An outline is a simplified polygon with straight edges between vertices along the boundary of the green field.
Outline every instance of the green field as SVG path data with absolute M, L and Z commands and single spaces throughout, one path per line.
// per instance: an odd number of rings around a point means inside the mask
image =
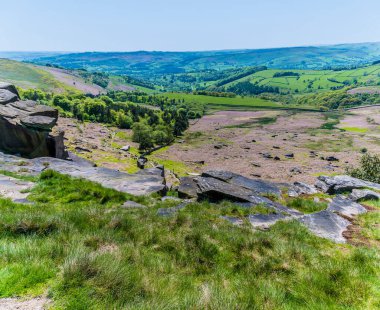
M 65 89 L 67 87 L 59 82 L 49 73 L 33 65 L 9 60 L 4 59 L 0 59 L 0 81 L 8 82 L 14 84 L 19 87 L 27 89 L 30 88 L 39 88 L 46 91 L 51 90 Z
M 293 105 L 287 105 L 266 100 L 254 97 L 242 97 L 238 96 L 234 98 L 218 97 L 198 95 L 177 93 L 168 93 L 163 96 L 170 98 L 178 100 L 178 99 L 185 100 L 186 103 L 197 103 L 205 105 L 208 112 L 223 110 L 239 110 L 246 111 L 268 109 L 280 109 L 311 110 L 316 110 L 316 108 L 307 106 Z
M 252 83 L 256 83 L 261 86 L 267 86 L 278 87 L 281 92 L 300 93 L 308 93 L 326 91 L 338 87 L 342 88 L 346 86 L 351 86 L 356 84 L 365 86 L 366 85 L 380 85 L 380 65 L 375 65 L 357 69 L 340 71 L 324 70 L 271 70 L 273 69 L 258 72 L 247 77 L 234 81 L 226 85 L 226 87 L 230 86 L 239 82 L 248 81 Z M 280 77 L 272 77 L 277 73 L 290 72 L 299 73 L 299 77 L 294 76 Z

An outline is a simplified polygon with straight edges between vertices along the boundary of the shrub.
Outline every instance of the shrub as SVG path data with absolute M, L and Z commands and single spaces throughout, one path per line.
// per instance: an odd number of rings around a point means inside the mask
M 379 183 L 380 183 L 380 156 L 378 155 L 373 155 L 366 153 L 368 154 L 363 155 L 363 156 L 360 161 L 360 167 L 347 169 L 347 173 L 352 176 L 360 179 L 372 182 Z

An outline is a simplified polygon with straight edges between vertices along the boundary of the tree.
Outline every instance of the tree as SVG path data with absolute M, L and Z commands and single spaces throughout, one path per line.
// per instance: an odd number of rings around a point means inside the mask
M 132 126 L 133 134 L 131 139 L 135 142 L 139 143 L 139 147 L 141 150 L 145 150 L 153 147 L 154 146 L 153 139 L 153 132 L 152 127 L 147 124 L 143 121 L 141 121 L 136 123 Z

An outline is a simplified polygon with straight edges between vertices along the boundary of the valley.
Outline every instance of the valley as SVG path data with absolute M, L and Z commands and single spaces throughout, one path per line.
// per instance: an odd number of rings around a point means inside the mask
M 380 73 L 378 43 L 308 48 L 202 52 L 68 53 L 10 53 L 10 57 L 18 60 L 0 59 L 0 251 L 0 309 L 13 310 L 80 309 L 377 309 L 380 305 L 379 285 L 380 267 L 380 95 L 379 91 Z

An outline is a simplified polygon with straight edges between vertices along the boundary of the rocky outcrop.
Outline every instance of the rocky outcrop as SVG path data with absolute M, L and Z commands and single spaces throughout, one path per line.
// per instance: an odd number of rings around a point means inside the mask
M 361 189 L 368 188 L 376 190 L 380 190 L 380 184 L 378 184 L 362 180 L 345 175 L 341 175 L 337 176 L 319 176 L 315 186 L 322 191 L 329 194 L 337 194 L 353 190 L 354 189 Z
M 83 178 L 98 183 L 107 188 L 111 188 L 123 192 L 138 196 L 141 195 L 148 195 L 154 193 L 165 193 L 166 189 L 163 167 L 153 168 L 140 171 L 135 174 L 130 174 L 110 169 L 99 167 L 94 167 L 90 165 L 73 162 L 50 157 L 43 157 L 31 159 L 27 159 L 5 154 L 0 152 L 0 170 L 10 171 L 19 174 L 36 176 L 46 169 L 51 169 L 60 173 L 74 177 Z
M 13 85 L 5 83 L 0 83 L 0 150 L 12 154 L 17 154 L 24 157 L 31 158 L 46 156 L 55 156 L 63 159 L 67 155 L 64 151 L 63 140 L 63 134 L 49 136 L 50 132 L 57 122 L 58 116 L 58 111 L 48 106 L 40 105 L 33 101 L 20 101 L 19 96 L 16 89 Z
M 366 190 L 355 190 L 356 187 L 361 188 L 369 187 L 375 189 L 380 189 L 380 185 L 353 178 L 348 176 L 320 177 L 315 187 L 304 183 L 296 182 L 290 186 L 286 184 L 277 184 L 255 179 L 251 179 L 226 171 L 207 171 L 200 176 L 183 178 L 179 187 L 180 197 L 188 197 L 213 201 L 230 200 L 240 207 L 251 208 L 260 206 L 269 210 L 263 213 L 251 214 L 244 219 L 255 229 L 267 229 L 279 221 L 295 220 L 303 224 L 314 234 L 338 243 L 346 243 L 344 233 L 351 224 L 350 220 L 359 215 L 368 211 L 356 201 L 362 199 L 378 199 L 380 194 L 374 191 Z M 276 196 L 280 198 L 281 194 L 280 186 L 288 189 L 289 196 L 296 197 L 303 195 L 313 195 L 318 193 L 318 189 L 333 195 L 342 191 L 353 191 L 349 197 L 338 195 L 332 198 L 326 210 L 310 214 L 305 214 L 282 205 L 275 200 Z M 241 217 L 224 216 L 220 217 L 230 222 L 234 225 L 243 225 L 244 221 Z M 170 216 L 186 206 L 181 204 L 177 207 L 161 210 L 162 215 Z

